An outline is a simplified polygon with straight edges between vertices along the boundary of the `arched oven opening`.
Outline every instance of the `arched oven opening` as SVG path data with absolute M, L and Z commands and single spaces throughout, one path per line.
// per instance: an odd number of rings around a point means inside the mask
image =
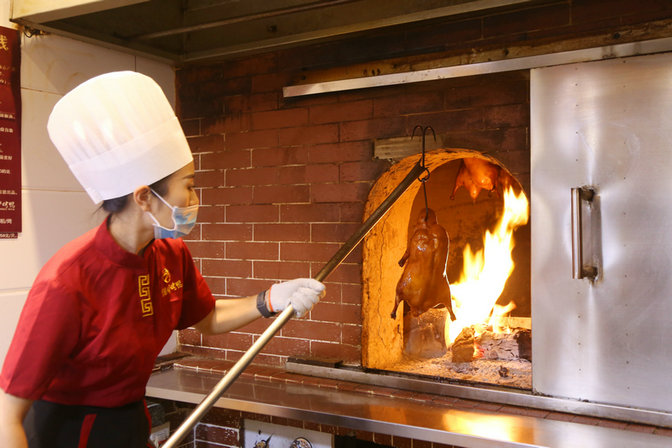
M 427 202 L 421 181 L 414 183 L 367 236 L 363 246 L 362 363 L 365 368 L 405 373 L 441 379 L 500 385 L 531 390 L 530 230 L 528 197 L 516 176 L 494 158 L 476 151 L 463 149 L 440 149 L 426 153 L 425 164 L 431 174 L 425 183 Z M 380 177 L 369 194 L 365 211 L 370 214 L 419 159 L 419 154 L 401 160 Z M 446 230 L 449 241 L 447 256 L 441 248 L 440 235 L 427 230 L 433 223 L 432 210 L 439 226 Z M 451 301 L 445 299 L 447 283 L 450 287 Z

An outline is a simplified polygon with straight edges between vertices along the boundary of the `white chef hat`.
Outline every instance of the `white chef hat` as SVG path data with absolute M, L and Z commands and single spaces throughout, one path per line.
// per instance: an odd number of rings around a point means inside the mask
M 148 76 L 129 71 L 109 73 L 92 78 L 76 87 L 57 102 L 49 118 L 47 127 L 50 138 L 77 179 L 95 203 L 129 194 L 142 185 L 149 185 L 175 172 L 193 160 L 186 138 L 173 110 L 158 84 Z

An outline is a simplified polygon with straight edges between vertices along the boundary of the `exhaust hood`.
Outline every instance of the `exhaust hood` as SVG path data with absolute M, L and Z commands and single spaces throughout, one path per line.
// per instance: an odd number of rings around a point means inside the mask
M 398 26 L 445 17 L 526 3 L 531 0 L 422 0 L 411 2 L 403 0 L 111 0 L 12 0 L 11 20 L 27 28 L 28 32 L 45 31 L 149 56 L 179 64 L 198 61 L 230 58 L 252 53 L 334 40 L 388 27 Z

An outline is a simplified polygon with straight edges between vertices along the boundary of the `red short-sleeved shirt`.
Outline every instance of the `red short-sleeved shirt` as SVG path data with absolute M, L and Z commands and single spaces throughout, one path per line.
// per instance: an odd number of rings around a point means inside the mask
M 0 387 L 9 394 L 33 400 L 40 399 L 64 404 L 115 407 L 142 399 L 155 359 L 174 330 L 188 327 L 202 320 L 214 307 L 214 299 L 206 283 L 198 271 L 184 242 L 179 239 L 154 240 L 140 256 L 124 251 L 112 238 L 105 222 L 63 247 L 41 270 L 28 296 L 0 376 Z

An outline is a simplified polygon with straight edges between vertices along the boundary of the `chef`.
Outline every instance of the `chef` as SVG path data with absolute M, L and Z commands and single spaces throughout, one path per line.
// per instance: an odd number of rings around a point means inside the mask
M 194 162 L 183 131 L 160 87 L 151 78 L 134 72 L 113 72 L 90 79 L 63 97 L 54 108 L 47 123 L 50 138 L 90 197 L 108 213 L 106 219 L 97 227 L 62 247 L 42 268 L 29 293 L 0 376 L 0 445 L 4 448 L 147 447 L 150 424 L 143 397 L 155 359 L 174 330 L 192 326 L 206 334 L 220 333 L 241 327 L 262 316 L 269 317 L 291 304 L 299 317 L 307 313 L 323 294 L 324 286 L 314 279 L 298 279 L 280 283 L 257 295 L 235 299 L 215 300 L 180 236 L 188 234 L 195 224 L 199 203 L 194 186 Z

